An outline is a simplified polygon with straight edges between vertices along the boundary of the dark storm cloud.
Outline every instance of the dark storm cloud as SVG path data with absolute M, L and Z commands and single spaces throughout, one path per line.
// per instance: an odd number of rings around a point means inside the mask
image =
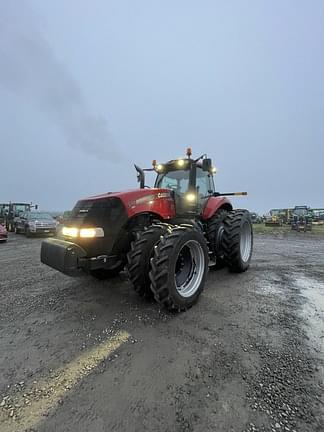
M 81 88 L 78 83 L 58 59 L 47 41 L 37 29 L 32 10 L 23 3 L 7 2 L 1 0 L 0 29 L 0 85 L 39 107 L 48 117 L 51 122 L 57 125 L 64 135 L 66 142 L 69 146 L 79 148 L 88 153 L 107 160 L 111 158 L 120 159 L 121 157 L 114 145 L 109 130 L 107 120 L 103 117 L 95 116 L 90 113 Z

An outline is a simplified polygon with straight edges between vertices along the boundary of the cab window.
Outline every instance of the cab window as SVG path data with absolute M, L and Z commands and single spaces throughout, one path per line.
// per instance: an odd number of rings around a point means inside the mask
M 198 191 L 198 196 L 201 198 L 206 197 L 212 193 L 214 192 L 214 187 L 212 179 L 210 174 L 207 172 L 198 167 L 197 170 L 197 174 L 196 183 Z

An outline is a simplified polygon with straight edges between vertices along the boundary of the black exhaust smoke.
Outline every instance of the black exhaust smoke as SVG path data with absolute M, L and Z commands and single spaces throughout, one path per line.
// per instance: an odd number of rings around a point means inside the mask
M 10 0 L 0 0 L 0 85 L 23 98 L 27 98 L 28 102 L 37 105 L 63 133 L 67 145 L 76 148 L 102 159 L 117 161 L 123 159 L 113 143 L 106 119 L 99 116 L 93 116 L 89 111 L 81 89 L 78 83 L 58 59 L 49 44 L 37 28 L 36 18 L 31 9 L 23 2 L 14 2 Z

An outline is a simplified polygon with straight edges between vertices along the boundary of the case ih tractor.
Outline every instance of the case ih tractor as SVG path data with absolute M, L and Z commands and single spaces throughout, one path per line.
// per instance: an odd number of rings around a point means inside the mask
M 164 164 L 159 164 L 153 161 L 153 169 L 142 169 L 135 165 L 137 172 L 140 188 L 123 192 L 110 192 L 78 201 L 71 214 L 57 238 L 43 241 L 41 251 L 41 261 L 67 275 L 73 276 L 84 272 L 102 280 L 115 275 L 126 267 L 129 279 L 137 293 L 143 297 L 154 297 L 157 302 L 169 310 L 185 310 L 196 302 L 203 289 L 209 266 L 220 267 L 226 265 L 233 272 L 244 272 L 249 266 L 252 254 L 253 240 L 252 226 L 249 212 L 245 210 L 234 210 L 226 195 L 246 195 L 245 192 L 223 194 L 216 192 L 214 187 L 212 162 L 205 154 L 197 159 L 191 159 L 191 149 L 187 149 L 187 157 L 170 161 Z M 157 175 L 154 188 L 146 187 L 144 171 L 155 171 Z

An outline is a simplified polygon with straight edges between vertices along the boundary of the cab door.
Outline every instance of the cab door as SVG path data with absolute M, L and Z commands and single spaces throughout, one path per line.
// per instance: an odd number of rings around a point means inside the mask
M 201 213 L 202 211 L 205 206 L 207 202 L 209 197 L 215 192 L 213 179 L 211 174 L 208 172 L 204 171 L 199 167 L 197 167 L 196 181 L 197 193 L 197 198 L 198 208 Z

